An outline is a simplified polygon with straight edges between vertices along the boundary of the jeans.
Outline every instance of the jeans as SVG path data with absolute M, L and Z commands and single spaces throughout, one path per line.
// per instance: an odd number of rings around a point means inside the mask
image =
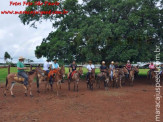
M 89 80 L 89 78 L 90 72 L 87 72 L 87 80 Z
M 161 76 L 162 71 L 161 69 L 159 73 Z
M 22 72 L 18 72 L 18 75 L 23 77 L 24 79 L 24 85 L 27 86 L 28 84 L 28 76 L 23 70 Z
M 47 75 L 49 72 L 49 70 L 46 70 Z

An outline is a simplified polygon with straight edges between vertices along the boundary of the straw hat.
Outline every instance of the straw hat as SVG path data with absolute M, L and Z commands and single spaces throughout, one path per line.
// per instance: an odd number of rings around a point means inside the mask
M 130 60 L 126 61 L 129 63 L 130 63 Z
M 20 55 L 19 60 L 24 60 L 25 58 L 21 56 Z
M 112 61 L 111 64 L 114 64 L 114 61 Z
M 105 61 L 102 61 L 102 64 L 105 64 Z

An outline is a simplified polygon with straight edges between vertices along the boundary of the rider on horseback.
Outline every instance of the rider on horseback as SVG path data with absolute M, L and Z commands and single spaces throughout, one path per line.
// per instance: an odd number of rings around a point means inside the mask
M 129 60 L 128 59 L 126 66 L 127 71 L 128 70 L 127 76 L 128 78 L 132 67 Z
M 151 72 L 155 70 L 156 67 L 155 66 L 152 61 L 149 66 L 149 70 L 150 68 L 149 72 L 149 76 L 151 76 Z
M 52 63 L 52 69 L 54 70 L 58 70 L 59 66 L 58 62 L 57 64 L 57 59 L 54 59 L 54 63 Z
M 45 60 L 47 61 L 43 64 L 43 69 L 48 75 L 49 71 L 49 60 Z
M 19 62 L 17 63 L 18 75 L 23 77 L 24 79 L 24 85 L 27 86 L 28 84 L 28 76 L 24 70 L 29 68 L 23 66 L 25 65 L 21 62 L 23 62 L 25 58 L 24 59 L 21 55 L 21 57 L 19 57 Z
M 102 61 L 102 66 L 101 64 L 100 69 L 101 73 L 105 73 L 107 69 L 106 64 L 105 66 L 105 61 Z
M 115 69 L 114 62 L 113 60 L 109 66 L 110 71 L 111 69 L 111 79 L 113 82 L 113 70 Z
M 89 76 L 93 68 L 94 70 L 95 67 L 92 63 L 92 61 L 89 61 L 89 64 L 87 66 L 88 73 L 87 74 L 87 82 L 89 82 Z
M 160 71 L 159 75 L 160 74 L 161 75 L 163 71 L 163 64 L 161 64 Z
M 70 64 L 69 68 L 73 69 L 71 70 L 69 69 L 70 74 L 69 75 L 70 80 L 71 79 L 73 74 L 76 70 L 77 69 L 77 65 L 75 61 L 73 61 L 72 64 Z

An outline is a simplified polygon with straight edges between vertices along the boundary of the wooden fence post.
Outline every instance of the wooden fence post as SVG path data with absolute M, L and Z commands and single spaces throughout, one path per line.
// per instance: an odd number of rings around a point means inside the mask
M 30 71 L 32 71 L 32 65 L 30 65 Z
M 8 65 L 8 74 L 10 74 L 10 65 Z

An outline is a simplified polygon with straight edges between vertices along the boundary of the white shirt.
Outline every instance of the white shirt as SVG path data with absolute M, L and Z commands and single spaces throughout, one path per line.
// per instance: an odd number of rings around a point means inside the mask
M 87 65 L 87 68 L 89 72 L 91 72 L 93 68 L 94 70 L 95 67 L 92 63 L 91 65 Z
M 49 71 L 49 63 L 47 62 L 46 61 L 43 65 L 43 70 L 47 71 L 48 69 Z

